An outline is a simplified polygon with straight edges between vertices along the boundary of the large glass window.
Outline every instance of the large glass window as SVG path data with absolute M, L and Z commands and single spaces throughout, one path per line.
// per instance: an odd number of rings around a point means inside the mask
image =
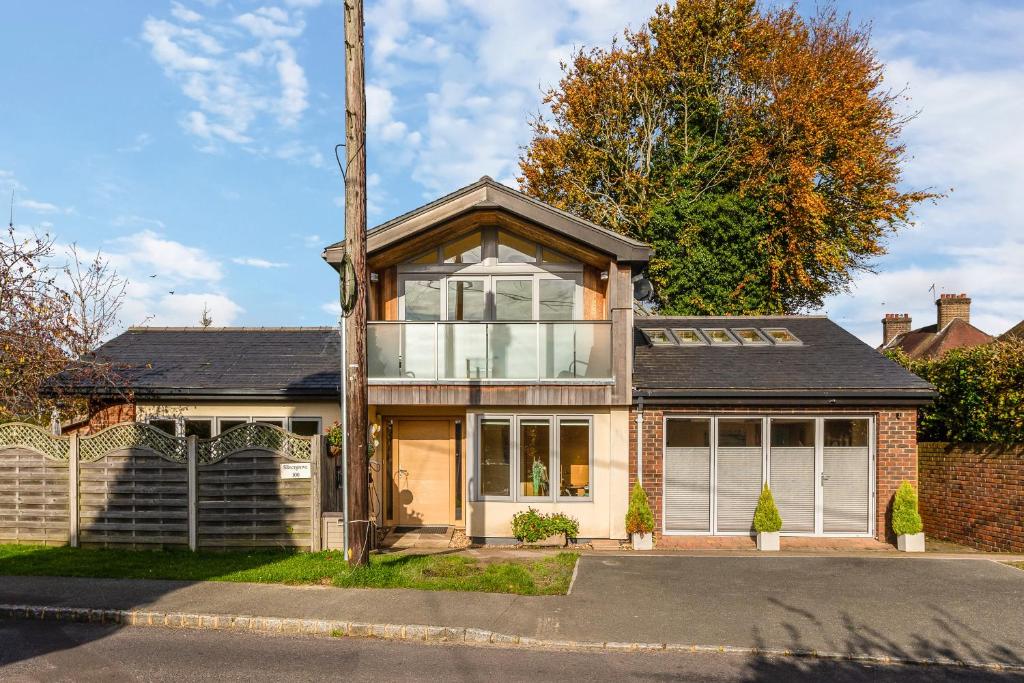
M 209 439 L 212 435 L 212 419 L 207 418 L 203 419 L 193 418 L 189 418 L 184 421 L 184 436 L 195 436 L 201 439 Z
M 481 496 L 509 497 L 510 493 L 511 469 L 511 421 L 507 419 L 486 419 L 481 420 L 480 433 L 479 489 Z
M 453 280 L 449 279 L 448 283 L 447 320 L 477 321 L 486 319 L 486 304 L 485 281 L 481 279 Z
M 152 418 L 148 420 L 148 424 L 172 436 L 176 436 L 177 425 L 176 420 L 172 419 Z
M 666 421 L 666 447 L 671 448 L 708 448 L 710 443 L 710 419 L 674 419 L 674 418 Z
M 498 231 L 498 263 L 535 263 L 537 254 L 537 245 L 533 242 L 504 231 Z
M 417 280 L 407 279 L 404 284 L 405 320 L 414 321 L 435 321 L 440 320 L 441 313 L 440 284 L 439 280 Z
M 665 423 L 664 481 L 665 493 L 665 530 L 672 532 L 689 532 L 706 533 L 710 531 L 711 515 L 711 450 L 710 446 L 711 420 L 707 418 L 669 418 Z
M 249 422 L 249 418 L 222 418 L 218 420 L 218 433 L 222 434 L 228 430 Z
M 320 420 L 317 418 L 291 418 L 289 428 L 291 432 L 303 436 L 317 436 L 320 432 Z
M 574 316 L 576 289 L 576 284 L 575 280 L 553 279 L 541 279 L 539 283 L 539 320 L 572 320 Z
M 449 243 L 443 247 L 442 253 L 443 257 L 443 262 L 447 264 L 467 264 L 480 263 L 482 259 L 482 246 L 481 233 L 475 232 L 464 237 Z
M 518 320 L 527 321 L 533 319 L 533 279 L 496 279 L 494 288 L 495 310 L 495 320 Z
M 525 420 L 520 420 L 519 435 L 519 495 L 525 497 L 549 497 L 551 493 L 550 485 L 551 475 L 551 430 L 550 421 L 545 419 Z
M 587 417 L 544 417 L 534 416 L 510 417 L 486 417 L 481 419 L 478 440 L 478 493 L 481 498 L 512 498 L 525 501 L 541 499 L 588 500 L 592 497 L 592 473 L 591 420 Z
M 560 472 L 560 495 L 570 497 L 589 497 L 591 493 L 590 430 L 589 421 L 563 419 L 559 423 L 559 442 L 558 449 Z
M 718 424 L 718 447 L 761 447 L 762 441 L 762 419 L 719 419 Z
M 868 447 L 868 421 L 861 419 L 827 419 L 824 426 L 824 446 L 829 447 Z

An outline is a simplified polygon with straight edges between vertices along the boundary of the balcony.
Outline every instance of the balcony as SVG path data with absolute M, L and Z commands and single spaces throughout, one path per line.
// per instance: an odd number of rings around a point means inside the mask
M 521 383 L 540 382 L 563 383 L 613 383 L 611 348 L 612 326 L 611 321 L 521 322 L 389 322 L 368 322 L 367 340 L 368 378 L 373 383 Z

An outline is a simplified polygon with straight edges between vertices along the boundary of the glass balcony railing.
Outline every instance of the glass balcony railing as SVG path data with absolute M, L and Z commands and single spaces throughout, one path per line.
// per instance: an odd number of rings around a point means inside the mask
M 452 381 L 552 381 L 575 382 L 612 380 L 611 321 L 561 322 L 389 322 L 368 322 L 367 337 L 368 376 L 370 380 L 382 380 L 441 383 Z

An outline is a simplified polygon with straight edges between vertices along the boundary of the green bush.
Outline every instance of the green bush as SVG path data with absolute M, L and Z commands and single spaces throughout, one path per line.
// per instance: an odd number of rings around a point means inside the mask
M 344 433 L 340 424 L 338 421 L 334 421 L 330 428 L 326 431 L 327 440 L 329 445 L 334 447 L 341 448 L 344 440 Z
M 918 440 L 967 443 L 984 442 L 1007 444 L 1024 442 L 1024 340 L 1011 339 L 968 349 L 953 349 L 936 360 L 911 360 L 899 349 L 887 351 L 887 356 L 934 385 L 939 395 L 934 403 L 921 409 Z
M 563 532 L 567 539 L 574 541 L 579 537 L 579 524 L 577 520 L 562 513 L 542 514 L 530 506 L 527 511 L 516 513 L 512 520 L 512 529 L 514 537 L 524 543 L 534 543 Z
M 627 533 L 642 533 L 647 534 L 653 532 L 655 523 L 646 493 L 642 486 L 637 481 L 632 490 L 625 520 L 625 524 Z
M 781 531 L 783 522 L 768 485 L 764 484 L 754 513 L 753 524 L 755 531 L 760 533 Z
M 918 502 L 917 493 L 909 482 L 903 481 L 898 489 L 893 503 L 892 518 L 892 530 L 897 535 L 913 535 L 923 531 L 923 523 L 918 510 Z

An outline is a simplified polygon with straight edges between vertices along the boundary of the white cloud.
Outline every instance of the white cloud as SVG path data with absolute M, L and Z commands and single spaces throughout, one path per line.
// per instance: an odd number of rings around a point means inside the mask
M 39 214 L 55 214 L 59 213 L 66 214 L 70 214 L 74 213 L 74 207 L 61 207 L 52 203 L 27 198 L 16 201 L 17 206 Z
M 319 234 L 310 234 L 302 237 L 303 243 L 308 247 L 318 247 L 322 244 L 323 240 Z
M 202 317 L 204 308 L 208 310 L 214 326 L 221 327 L 233 325 L 244 309 L 227 296 L 213 292 L 201 292 L 179 295 L 163 295 L 153 306 L 153 317 L 148 319 L 146 324 L 150 326 L 198 326 Z
M 171 15 L 184 22 L 194 23 L 203 19 L 203 16 L 197 12 L 186 7 L 178 2 L 172 2 Z
M 118 148 L 117 151 L 123 153 L 135 153 L 140 152 L 147 147 L 153 142 L 152 136 L 148 133 L 143 132 L 135 136 L 135 137 L 132 143 L 123 147 Z
M 144 230 L 128 236 L 116 238 L 108 243 L 109 256 L 120 272 L 129 273 L 137 280 L 144 278 L 155 280 L 160 286 L 191 282 L 215 283 L 223 278 L 223 269 L 220 262 L 199 248 L 189 246 L 167 238 L 151 230 Z M 156 274 L 156 278 L 149 277 Z
M 342 312 L 340 302 L 336 301 L 329 301 L 321 305 L 321 310 L 331 316 L 338 318 Z
M 288 266 L 288 263 L 270 261 L 265 259 L 253 257 L 237 257 L 232 258 L 232 262 L 241 265 L 264 269 L 283 268 Z
M 249 144 L 273 121 L 283 128 L 295 128 L 308 107 L 308 81 L 291 41 L 301 36 L 305 28 L 303 8 L 309 6 L 300 2 L 291 14 L 278 7 L 263 7 L 226 18 L 203 17 L 179 4 L 172 5 L 171 14 L 178 22 L 150 17 L 143 22 L 142 37 L 150 46 L 152 56 L 195 107 L 181 115 L 182 130 L 202 140 L 201 151 L 218 152 L 224 143 Z

